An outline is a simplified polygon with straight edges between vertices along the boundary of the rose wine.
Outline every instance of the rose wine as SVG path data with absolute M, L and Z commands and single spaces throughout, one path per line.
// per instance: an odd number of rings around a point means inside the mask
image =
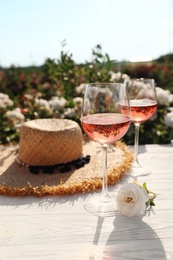
M 137 100 L 130 100 L 131 113 L 132 121 L 132 122 L 137 123 L 142 123 L 144 122 L 154 115 L 155 111 L 156 113 L 157 104 L 155 100 L 139 99 L 140 100 L 135 99 Z
M 103 113 L 101 114 L 94 114 L 83 117 L 82 122 L 82 126 L 85 132 L 90 138 L 103 144 L 105 143 L 108 144 L 116 141 L 122 138 L 128 130 L 128 129 L 130 125 L 130 117 L 127 115 L 121 114 L 107 113 Z

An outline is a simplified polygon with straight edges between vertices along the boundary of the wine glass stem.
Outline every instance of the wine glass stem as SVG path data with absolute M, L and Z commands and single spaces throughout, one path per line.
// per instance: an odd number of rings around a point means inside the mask
M 139 138 L 139 134 L 140 124 L 139 123 L 135 123 L 135 134 L 134 149 L 134 159 L 135 163 L 139 164 L 138 157 L 138 152 Z
M 108 146 L 107 144 L 103 144 L 103 174 L 102 189 L 102 196 L 105 197 L 108 195 L 108 191 L 107 180 L 107 152 Z

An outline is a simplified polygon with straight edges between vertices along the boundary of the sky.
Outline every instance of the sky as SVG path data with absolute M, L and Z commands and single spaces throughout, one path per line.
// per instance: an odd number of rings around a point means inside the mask
M 112 60 L 122 61 L 124 60 L 137 61 L 150 60 L 155 59 L 163 55 L 173 52 L 173 0 L 0 0 L 0 66 L 4 67 L 8 67 L 12 65 L 19 66 L 39 66 L 43 64 L 47 58 L 58 59 L 62 50 L 72 54 L 76 63 L 84 63 L 92 60 L 92 50 L 97 44 L 101 45 L 103 54 L 107 53 Z M 66 46 L 62 47 L 62 41 L 66 41 Z

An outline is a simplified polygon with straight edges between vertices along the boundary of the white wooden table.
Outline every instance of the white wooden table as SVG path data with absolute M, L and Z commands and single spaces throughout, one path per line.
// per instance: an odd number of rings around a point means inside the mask
M 123 216 L 119 214 L 115 217 L 101 218 L 94 216 L 86 212 L 83 207 L 83 202 L 87 196 L 75 195 L 64 198 L 56 197 L 37 198 L 33 197 L 27 198 L 12 198 L 0 196 L 0 260 L 23 260 L 28 259 L 33 260 L 42 260 L 46 259 L 55 260 L 110 260 L 114 259 L 119 260 L 138 260 L 145 259 L 158 260 L 173 259 L 173 146 L 148 145 L 144 146 L 140 146 L 140 152 L 139 159 L 152 168 L 152 174 L 147 176 L 138 178 L 139 183 L 146 181 L 149 189 L 158 193 L 155 203 L 154 211 L 149 215 L 130 218 Z M 116 189 L 116 186 L 110 189 Z

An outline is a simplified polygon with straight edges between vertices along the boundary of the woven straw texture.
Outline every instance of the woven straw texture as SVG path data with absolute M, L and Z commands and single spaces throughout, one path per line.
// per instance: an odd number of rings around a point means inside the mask
M 41 165 L 52 165 L 69 162 L 79 158 L 82 154 L 82 144 L 83 138 L 81 129 L 77 123 L 71 120 L 61 119 L 40 119 L 34 120 L 25 123 L 20 132 L 19 155 L 19 159 L 23 162 L 27 164 L 36 166 Z
M 61 173 L 57 170 L 52 174 L 45 174 L 41 172 L 37 174 L 30 173 L 28 167 L 20 166 L 15 160 L 17 153 L 17 147 L 7 147 L 1 146 L 0 165 L 1 165 L 0 172 L 0 195 L 17 196 L 32 196 L 61 195 L 68 195 L 76 193 L 82 193 L 91 192 L 102 188 L 102 176 L 101 172 L 103 160 L 103 156 L 101 146 L 97 143 L 93 141 L 84 141 L 83 146 L 83 156 L 91 155 L 90 163 L 79 169 L 73 169 L 67 173 Z M 108 185 L 116 184 L 124 175 L 126 171 L 130 169 L 133 159 L 132 153 L 126 145 L 119 140 L 116 145 L 111 147 L 108 152 Z

